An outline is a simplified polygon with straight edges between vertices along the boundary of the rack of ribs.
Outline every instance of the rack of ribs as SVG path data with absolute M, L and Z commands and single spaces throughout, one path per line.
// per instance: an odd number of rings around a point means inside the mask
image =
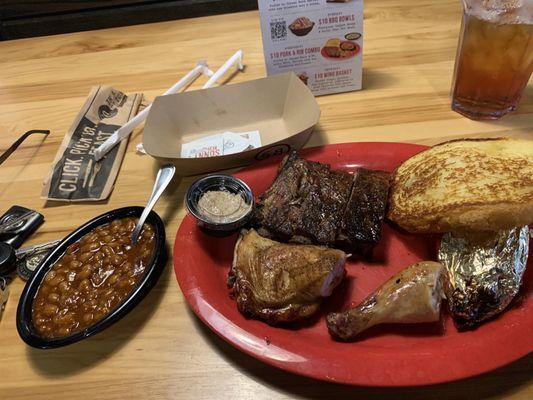
M 316 244 L 339 248 L 347 252 L 370 256 L 372 249 L 380 240 L 382 223 L 385 215 L 391 175 L 387 172 L 360 168 L 352 174 L 345 171 L 331 169 L 329 165 L 305 160 L 294 151 L 285 157 L 280 165 L 276 179 L 268 190 L 260 197 L 255 215 L 254 224 L 261 235 L 278 240 L 294 243 Z

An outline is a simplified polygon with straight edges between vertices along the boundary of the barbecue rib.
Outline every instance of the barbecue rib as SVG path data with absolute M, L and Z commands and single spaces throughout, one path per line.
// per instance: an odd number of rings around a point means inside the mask
M 281 240 L 299 243 L 312 243 L 324 245 L 330 245 L 335 242 L 336 234 L 345 208 L 349 198 L 353 180 L 352 175 L 342 171 L 331 171 L 328 165 L 307 161 L 299 157 L 296 152 L 291 152 L 281 163 L 278 175 L 271 187 L 261 196 L 256 216 L 260 234 Z
M 379 241 L 381 237 L 381 229 L 386 211 L 390 180 L 390 176 L 389 172 L 370 170 L 361 168 L 356 171 L 350 198 L 340 225 L 336 240 L 337 247 L 345 249 L 349 251 L 367 256 L 371 254 L 372 249 Z
M 296 152 L 292 152 L 281 162 L 278 174 L 273 184 L 260 198 L 255 217 L 255 224 L 260 234 L 278 240 L 299 243 L 310 243 L 342 248 L 344 251 L 361 254 L 368 254 L 371 249 L 380 239 L 381 228 L 386 209 L 390 174 L 386 172 L 360 169 L 353 175 L 343 171 L 331 170 L 329 165 L 308 161 L 299 157 Z
M 260 236 L 254 229 L 242 233 L 235 247 L 233 264 L 228 277 L 228 284 L 236 299 L 239 311 L 247 316 L 261 319 L 272 325 L 276 324 L 301 320 L 313 314 L 318 310 L 322 297 L 328 297 L 345 275 L 344 267 L 346 255 L 343 251 L 312 245 L 283 244 Z

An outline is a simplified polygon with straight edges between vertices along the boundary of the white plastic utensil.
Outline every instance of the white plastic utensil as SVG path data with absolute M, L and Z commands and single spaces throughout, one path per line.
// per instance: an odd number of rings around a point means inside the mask
M 176 170 L 175 166 L 171 164 L 161 166 L 157 174 L 153 189 L 150 197 L 145 208 L 142 213 L 132 233 L 132 244 L 135 244 L 139 238 L 140 233 L 146 219 L 156 203 L 168 185 L 171 181 L 174 175 Z
M 146 108 L 117 130 L 103 143 L 94 151 L 96 161 L 100 160 L 118 143 L 125 138 L 141 123 L 147 118 L 151 105 L 150 103 Z M 208 68 L 206 60 L 200 60 L 194 68 L 175 84 L 162 95 L 166 95 L 176 93 L 181 89 L 189 84 L 202 74 L 212 77 L 215 74 Z
M 213 73 L 208 81 L 203 85 L 202 89 L 204 89 L 212 87 L 220 77 L 224 75 L 236 62 L 237 64 L 237 68 L 240 72 L 245 68 L 242 62 L 243 58 L 243 54 L 242 50 L 239 50 L 229 58 L 217 71 Z M 136 147 L 136 151 L 140 154 L 147 154 L 141 142 Z
M 220 77 L 224 75 L 235 63 L 237 63 L 237 67 L 240 72 L 245 68 L 242 62 L 243 58 L 243 50 L 239 50 L 229 58 L 210 78 L 202 87 L 204 89 L 212 87 Z
M 198 77 L 202 72 L 211 78 L 203 85 L 202 89 L 212 87 L 220 77 L 224 75 L 235 63 L 240 72 L 245 68 L 242 62 L 243 58 L 243 50 L 238 50 L 214 73 L 208 69 L 205 61 L 200 61 L 195 68 L 184 77 L 166 92 L 162 95 L 177 93 L 183 87 Z M 133 130 L 138 125 L 147 118 L 151 105 L 148 105 L 145 109 L 123 126 L 116 131 L 94 151 L 96 162 L 101 159 L 119 142 L 129 135 Z M 136 151 L 143 152 L 142 145 L 138 145 Z

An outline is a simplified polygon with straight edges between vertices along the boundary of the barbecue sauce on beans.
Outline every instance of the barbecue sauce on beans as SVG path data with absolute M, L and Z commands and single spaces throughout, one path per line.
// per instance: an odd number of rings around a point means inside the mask
M 142 278 L 151 259 L 155 244 L 153 227 L 145 223 L 138 241 L 135 245 L 131 245 L 131 235 L 137 221 L 135 218 L 122 218 L 96 228 L 68 247 L 66 251 L 46 275 L 39 288 L 32 307 L 32 321 L 38 333 L 47 338 L 63 337 L 78 332 L 99 321 L 123 301 Z

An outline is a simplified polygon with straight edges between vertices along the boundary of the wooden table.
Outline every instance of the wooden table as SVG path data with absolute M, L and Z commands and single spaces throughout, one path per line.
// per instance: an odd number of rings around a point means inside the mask
M 258 15 L 256 11 L 236 14 L 0 43 L 0 148 L 5 148 L 23 132 L 30 129 L 51 129 L 49 138 L 32 137 L 0 167 L 0 212 L 16 204 L 40 210 L 47 220 L 27 244 L 60 238 L 91 217 L 118 207 L 144 204 L 152 187 L 155 163 L 150 157 L 135 155 L 134 146 L 141 141 L 141 131 L 135 131 L 114 190 L 108 201 L 97 204 L 48 205 L 40 199 L 41 183 L 63 137 L 93 84 L 109 84 L 128 93 L 141 90 L 150 99 L 164 91 L 200 59 L 207 56 L 212 67 L 219 65 L 238 48 L 244 49 L 246 72 L 233 77 L 232 83 L 265 76 Z M 533 357 L 526 357 L 504 368 L 473 379 L 425 388 L 382 389 L 349 387 L 323 383 L 285 373 L 265 365 L 235 350 L 205 328 L 189 310 L 178 288 L 170 260 L 166 271 L 154 290 L 131 314 L 109 329 L 91 339 L 69 347 L 52 351 L 39 351 L 26 346 L 18 337 L 15 326 L 15 312 L 23 284 L 18 278 L 11 284 L 11 296 L 0 325 L 0 399 L 75 399 L 85 397 L 99 399 L 216 399 L 220 398 L 259 399 L 312 397 L 393 399 L 403 396 L 410 398 L 496 398 L 533 399 Z M 449 92 L 460 20 L 460 2 L 456 0 L 365 0 L 364 91 L 317 98 L 322 110 L 321 122 L 308 145 L 357 141 L 398 141 L 431 144 L 456 137 L 495 136 L 531 137 L 533 126 L 533 85 L 527 88 L 518 112 L 498 122 L 473 122 L 450 110 Z M 168 243 L 171 247 L 184 212 L 182 198 L 191 178 L 176 181 L 155 208 L 166 222 Z

